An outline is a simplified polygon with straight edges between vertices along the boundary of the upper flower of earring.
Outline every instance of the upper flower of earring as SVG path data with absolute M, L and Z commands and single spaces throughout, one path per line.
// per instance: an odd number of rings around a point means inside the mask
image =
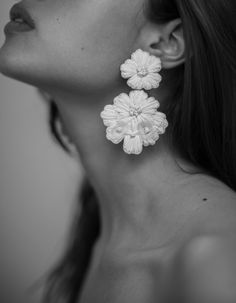
M 147 52 L 138 49 L 131 55 L 131 59 L 127 59 L 120 67 L 121 72 L 121 76 L 125 79 L 130 79 L 126 82 L 132 89 L 136 89 L 141 90 L 141 89 L 150 90 L 159 87 L 159 83 L 161 82 L 162 78 L 159 72 L 161 69 L 161 62 L 160 58 L 151 55 Z

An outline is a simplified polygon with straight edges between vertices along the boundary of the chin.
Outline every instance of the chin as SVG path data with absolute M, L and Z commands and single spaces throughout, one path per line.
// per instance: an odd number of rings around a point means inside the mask
M 20 52 L 19 49 L 13 47 L 9 47 L 9 44 L 4 44 L 0 50 L 0 73 L 7 77 L 17 80 L 24 83 L 38 87 L 37 82 L 38 84 L 39 78 L 38 80 L 36 76 L 37 72 L 35 61 L 29 53 Z
M 19 76 L 17 76 L 17 75 L 22 73 L 23 69 L 22 63 L 22 59 L 18 50 L 17 52 L 15 47 L 9 47 L 9 46 L 8 42 L 7 44 L 5 43 L 0 50 L 0 71 L 3 75 L 14 78 Z
M 57 83 L 58 73 L 54 72 L 54 67 L 49 65 L 49 60 L 46 60 L 45 56 L 42 56 L 42 51 L 41 54 L 33 49 L 32 51 L 21 48 L 19 42 L 16 46 L 13 40 L 4 44 L 0 50 L 0 73 L 5 76 L 13 79 L 41 89 L 46 89 L 49 87 L 53 87 L 57 85 L 61 88 L 61 82 Z

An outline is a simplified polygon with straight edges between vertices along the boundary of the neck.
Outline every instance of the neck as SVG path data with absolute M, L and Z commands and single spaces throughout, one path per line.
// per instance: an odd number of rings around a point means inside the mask
M 139 249 L 150 247 L 154 245 L 161 246 L 168 242 L 174 236 L 180 224 L 185 218 L 182 208 L 177 206 L 183 201 L 177 198 L 175 189 L 186 182 L 186 175 L 176 163 L 177 156 L 170 148 L 167 142 L 168 133 L 161 136 L 154 147 L 145 147 L 141 155 L 128 155 L 124 153 L 121 144 L 115 145 L 106 139 L 104 126 L 100 114 L 106 104 L 111 104 L 114 96 L 98 97 L 92 100 L 88 98 L 78 102 L 78 97 L 70 96 L 54 95 L 57 103 L 65 130 L 73 141 L 79 153 L 81 161 L 87 175 L 97 194 L 99 202 L 102 227 L 102 233 L 100 239 L 101 245 L 118 248 L 124 248 L 135 247 Z

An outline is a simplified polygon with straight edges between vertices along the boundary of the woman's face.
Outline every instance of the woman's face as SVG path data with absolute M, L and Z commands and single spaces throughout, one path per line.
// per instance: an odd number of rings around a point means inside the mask
M 53 87 L 75 89 L 85 93 L 92 90 L 102 90 L 119 81 L 120 76 L 119 65 L 136 49 L 136 40 L 140 27 L 144 20 L 142 8 L 145 0 L 26 0 L 21 3 L 28 11 L 35 22 L 36 27 L 33 31 L 7 34 L 5 43 L 0 51 L 0 71 L 9 76 L 39 87 Z

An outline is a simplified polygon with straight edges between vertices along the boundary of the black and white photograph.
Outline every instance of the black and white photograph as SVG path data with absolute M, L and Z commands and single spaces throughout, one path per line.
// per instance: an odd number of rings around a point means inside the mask
M 0 7 L 0 303 L 236 303 L 236 0 L 1 0 Z

